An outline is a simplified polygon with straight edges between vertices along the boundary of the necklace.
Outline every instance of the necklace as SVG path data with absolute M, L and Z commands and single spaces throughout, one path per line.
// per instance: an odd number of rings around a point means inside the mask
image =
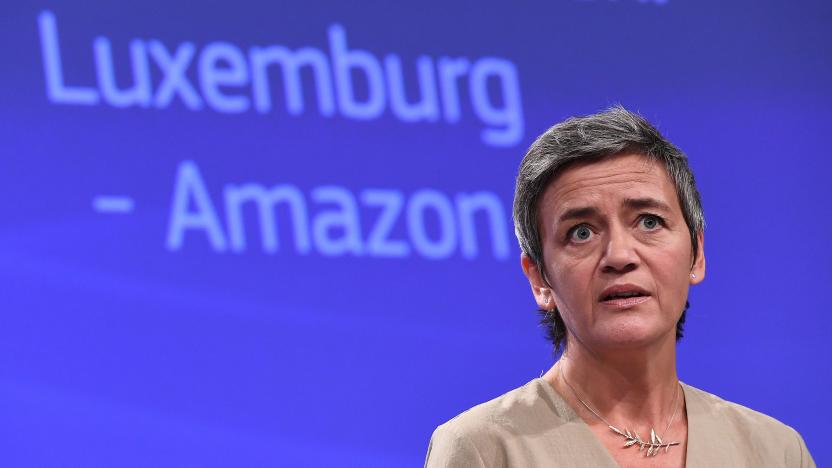
M 608 426 L 609 429 L 626 439 L 623 449 L 636 445 L 639 447 L 639 451 L 646 449 L 645 456 L 656 456 L 663 447 L 667 454 L 671 446 L 680 445 L 680 442 L 671 442 L 665 443 L 651 426 L 651 434 L 649 442 L 643 440 L 637 432 L 626 429 L 622 430 L 612 425 L 586 402 L 580 397 L 574 387 L 566 380 L 562 365 L 559 368 L 560 376 L 581 404 L 588 410 Z M 663 433 L 666 433 L 675 418 L 678 408 L 676 404 L 680 387 L 677 384 L 673 402 L 674 410 Z

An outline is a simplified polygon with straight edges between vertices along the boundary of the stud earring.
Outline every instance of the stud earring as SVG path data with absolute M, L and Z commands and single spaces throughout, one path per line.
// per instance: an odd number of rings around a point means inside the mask
M 547 305 L 549 304 L 549 298 L 547 297 L 545 298 L 544 299 L 544 304 Z
M 694 279 L 696 278 L 696 275 L 693 273 L 691 273 L 690 276 L 693 280 Z

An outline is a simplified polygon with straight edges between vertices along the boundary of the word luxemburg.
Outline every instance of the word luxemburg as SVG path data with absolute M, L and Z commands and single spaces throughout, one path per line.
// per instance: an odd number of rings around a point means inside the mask
M 328 28 L 329 54 L 319 48 L 308 46 L 292 50 L 282 45 L 252 46 L 245 52 L 232 43 L 220 41 L 206 44 L 199 51 L 193 42 L 183 42 L 171 49 L 159 40 L 132 39 L 129 43 L 129 74 L 117 68 L 118 59 L 110 39 L 100 36 L 91 41 L 97 86 L 69 85 L 64 78 L 65 57 L 78 57 L 77 50 L 63 58 L 59 39 L 56 16 L 51 11 L 42 11 L 38 19 L 47 95 L 51 102 L 66 105 L 99 105 L 103 102 L 117 108 L 135 107 L 165 109 L 178 97 L 187 109 L 198 111 L 208 108 L 221 113 L 241 113 L 251 111 L 264 114 L 274 111 L 270 71 L 277 67 L 281 70 L 285 111 L 294 117 L 306 112 L 304 86 L 312 85 L 318 112 L 325 117 L 341 116 L 348 119 L 364 121 L 381 118 L 388 106 L 391 114 L 403 122 L 443 122 L 453 124 L 460 122 L 466 112 L 470 112 L 487 127 L 481 130 L 481 141 L 490 146 L 513 146 L 523 137 L 524 123 L 517 69 L 511 61 L 495 57 L 478 58 L 418 56 L 415 61 L 418 100 L 406 96 L 405 73 L 401 58 L 395 54 L 388 54 L 381 60 L 369 51 L 348 47 L 346 28 L 335 23 Z M 130 86 L 117 83 L 116 77 L 132 76 Z M 162 77 L 154 83 L 151 62 Z

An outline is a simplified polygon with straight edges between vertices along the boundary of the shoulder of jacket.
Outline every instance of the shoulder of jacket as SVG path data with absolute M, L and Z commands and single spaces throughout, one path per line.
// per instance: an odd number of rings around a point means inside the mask
M 493 437 L 504 430 L 509 429 L 526 417 L 534 415 L 542 401 L 541 396 L 533 380 L 523 386 L 510 391 L 493 399 L 475 406 L 461 413 L 438 427 L 435 433 L 451 435 L 453 437 L 465 437 L 471 439 L 480 439 Z
M 791 436 L 795 431 L 793 428 L 770 416 L 737 403 L 726 400 L 716 395 L 688 385 L 687 386 L 691 391 L 708 409 L 712 416 L 730 419 L 739 423 L 746 425 L 749 430 L 758 428 L 784 436 Z

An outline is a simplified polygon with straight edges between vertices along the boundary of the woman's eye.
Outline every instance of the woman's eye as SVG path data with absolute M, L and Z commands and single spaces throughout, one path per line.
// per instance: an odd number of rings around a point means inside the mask
M 593 233 L 592 230 L 585 225 L 580 225 L 572 229 L 570 236 L 570 238 L 572 241 L 580 243 L 588 241 L 592 237 Z
M 655 215 L 646 215 L 641 218 L 640 222 L 641 226 L 648 230 L 655 230 L 659 228 L 662 224 L 661 218 Z

